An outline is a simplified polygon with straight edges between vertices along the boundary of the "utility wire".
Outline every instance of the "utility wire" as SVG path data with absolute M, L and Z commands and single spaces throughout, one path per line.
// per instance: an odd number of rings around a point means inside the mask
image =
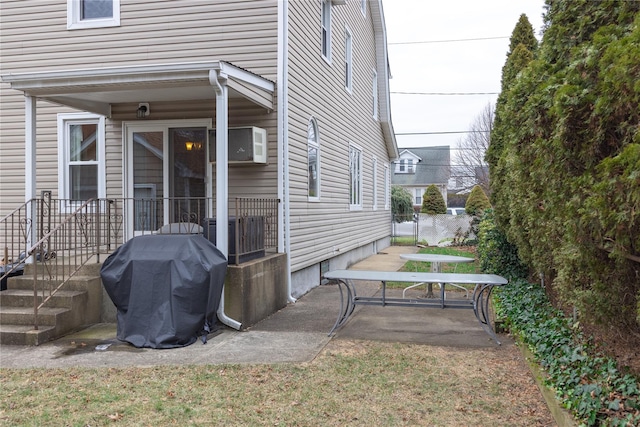
M 396 132 L 395 134 L 396 136 L 419 135 L 428 135 L 451 134 L 456 134 L 479 133 L 490 133 L 490 131 L 486 130 L 470 130 L 466 131 L 450 131 L 428 132 L 412 132 L 402 133 Z
M 500 92 L 411 92 L 395 91 L 391 91 L 390 94 L 413 95 L 417 95 L 440 96 L 456 96 L 461 95 L 459 96 L 474 95 L 496 95 Z
M 459 42 L 480 41 L 487 40 L 506 39 L 510 37 L 506 36 L 501 36 L 499 37 L 486 37 L 480 38 L 458 39 L 440 40 L 418 41 L 398 42 L 394 42 L 386 43 L 389 45 L 397 45 L 420 44 L 444 43 Z

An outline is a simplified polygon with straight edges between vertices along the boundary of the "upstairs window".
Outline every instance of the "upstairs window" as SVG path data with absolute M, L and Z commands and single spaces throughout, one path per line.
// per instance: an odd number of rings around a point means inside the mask
M 120 0 L 67 0 L 67 29 L 74 29 L 120 26 Z
M 320 171 L 319 166 L 320 159 L 318 129 L 316 121 L 312 118 L 309 122 L 308 127 L 308 194 L 309 200 L 319 200 L 320 194 Z
M 350 31 L 346 28 L 345 35 L 345 87 L 351 94 L 352 90 L 352 54 L 352 35 Z
M 322 28 L 322 56 L 329 62 L 331 58 L 331 0 L 322 0 L 322 23 L 321 21 Z
M 403 159 L 402 158 L 395 163 L 395 173 L 400 174 L 411 174 L 415 173 L 415 163 L 413 158 L 409 158 Z
M 363 197 L 362 194 L 362 151 L 360 148 L 350 144 L 349 147 L 349 175 L 350 179 L 349 183 L 350 203 L 350 210 L 361 210 Z

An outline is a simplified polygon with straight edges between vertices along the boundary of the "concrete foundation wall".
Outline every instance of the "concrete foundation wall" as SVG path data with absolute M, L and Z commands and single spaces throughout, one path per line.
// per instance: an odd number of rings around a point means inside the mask
M 102 293 L 101 310 L 100 323 L 117 323 L 117 310 L 111 299 L 105 289 L 102 285 Z
M 240 322 L 244 330 L 286 306 L 288 301 L 286 277 L 286 254 L 276 254 L 238 265 L 229 265 L 226 276 L 224 296 L 225 304 L 225 314 L 229 317 Z
M 348 268 L 352 265 L 390 246 L 390 238 L 386 237 L 334 257 L 329 260 L 329 270 L 344 269 Z M 312 289 L 320 285 L 320 264 L 315 264 L 307 268 L 292 273 L 292 294 L 294 298 L 298 298 L 308 292 Z

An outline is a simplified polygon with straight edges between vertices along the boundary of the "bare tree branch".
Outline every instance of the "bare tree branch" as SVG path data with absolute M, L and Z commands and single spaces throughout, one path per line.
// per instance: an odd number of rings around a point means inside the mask
M 470 133 L 467 134 L 458 141 L 458 149 L 454 157 L 456 166 L 456 173 L 466 177 L 464 181 L 468 183 L 467 189 L 471 189 L 475 185 L 479 185 L 488 196 L 490 192 L 489 185 L 488 166 L 484 158 L 489 145 L 494 115 L 494 107 L 492 103 L 488 103 L 479 115 L 474 120 L 469 127 Z

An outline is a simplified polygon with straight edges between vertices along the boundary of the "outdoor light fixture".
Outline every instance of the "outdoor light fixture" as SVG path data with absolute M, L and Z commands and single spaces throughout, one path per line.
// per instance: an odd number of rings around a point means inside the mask
M 149 104 L 147 103 L 141 103 L 138 105 L 137 114 L 136 112 L 137 116 L 138 119 L 142 119 L 148 116 L 149 116 L 150 112 Z

